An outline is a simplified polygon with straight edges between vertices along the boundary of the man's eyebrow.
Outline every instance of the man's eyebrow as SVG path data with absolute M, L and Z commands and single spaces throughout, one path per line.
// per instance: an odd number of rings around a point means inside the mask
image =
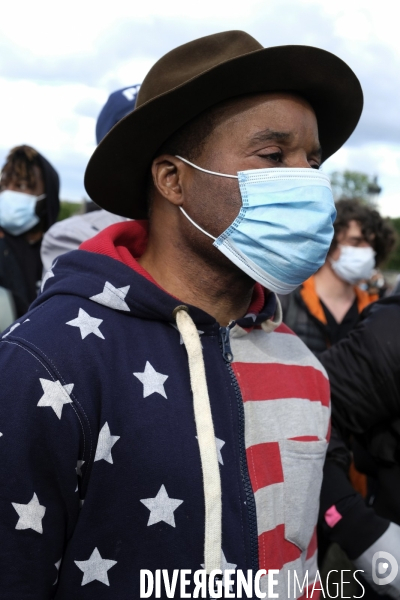
M 289 132 L 275 131 L 268 128 L 266 130 L 260 131 L 253 135 L 250 139 L 250 143 L 264 142 L 273 140 L 282 141 L 289 141 L 293 134 Z

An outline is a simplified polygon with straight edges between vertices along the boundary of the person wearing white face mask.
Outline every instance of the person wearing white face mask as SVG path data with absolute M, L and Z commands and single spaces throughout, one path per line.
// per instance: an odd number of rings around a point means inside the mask
M 357 286 L 361 281 L 370 279 L 374 268 L 386 259 L 395 242 L 393 229 L 375 210 L 355 200 L 346 199 L 336 203 L 337 215 L 334 225 L 335 233 L 326 261 L 319 271 L 290 295 L 281 297 L 284 322 L 299 335 L 309 348 L 318 356 L 346 336 L 357 324 L 361 310 L 378 299 L 378 295 L 371 295 Z M 372 461 L 355 441 L 351 448 L 354 459 L 352 465 L 349 449 L 333 423 L 330 443 L 328 449 L 320 498 L 321 508 L 318 534 L 320 567 L 324 571 L 359 568 L 369 572 L 371 548 L 388 549 L 393 540 L 395 545 L 399 542 L 400 528 L 378 514 L 364 502 L 368 489 L 366 474 Z M 363 580 L 369 598 L 375 598 L 375 591 Z M 352 595 L 359 595 L 359 590 L 355 588 Z M 340 546 L 330 546 L 333 542 Z
M 356 284 L 371 277 L 374 267 L 384 262 L 395 243 L 394 231 L 388 222 L 383 219 L 377 211 L 354 199 L 345 199 L 336 203 L 337 217 L 334 224 L 335 234 L 326 261 L 316 274 L 311 277 L 289 296 L 282 296 L 283 320 L 307 345 L 317 355 L 330 347 L 345 336 L 356 325 L 360 313 L 368 304 L 378 299 L 378 295 L 371 295 Z
M 43 233 L 56 221 L 59 210 L 59 177 L 50 163 L 33 148 L 25 145 L 12 148 L 1 171 L 0 190 L 0 286 L 10 291 L 14 300 L 17 316 L 22 316 L 36 297 L 42 273 L 42 264 L 40 256 L 40 249 Z

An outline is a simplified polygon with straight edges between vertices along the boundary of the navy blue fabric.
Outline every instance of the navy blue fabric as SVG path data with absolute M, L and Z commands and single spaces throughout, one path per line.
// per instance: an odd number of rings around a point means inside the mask
M 99 114 L 96 125 L 96 142 L 98 144 L 114 125 L 135 108 L 136 100 L 140 85 L 138 84 L 132 86 L 126 87 L 111 93 L 106 103 Z
M 200 457 L 196 434 L 187 355 L 174 324 L 173 310 L 181 303 L 132 269 L 109 257 L 79 250 L 60 256 L 44 286 L 44 291 L 16 327 L 5 332 L 0 342 L 0 536 L 0 584 L 2 600 L 139 599 L 139 569 L 200 569 L 204 559 L 204 501 Z M 223 507 L 223 551 L 227 561 L 244 570 L 250 569 L 250 532 L 239 452 L 238 399 L 220 347 L 219 326 L 211 316 L 192 306 L 189 312 L 200 331 L 216 437 L 223 440 L 221 472 Z M 140 500 L 156 497 L 163 484 L 170 498 L 184 500 L 174 511 L 175 527 L 163 521 L 148 526 L 150 511 Z M 37 406 L 44 393 L 39 379 L 72 384 L 71 402 L 63 405 L 60 419 L 51 406 Z M 84 574 L 74 561 L 88 561 L 96 547 L 103 559 L 117 561 L 107 572 L 109 584 L 96 580 L 83 584 Z M 20 516 L 12 503 L 27 505 L 35 495 L 45 510 L 42 534 L 32 528 L 16 529 Z M 168 376 L 164 383 L 165 397 L 157 391 L 145 397 L 143 383 L 133 374 L 143 372 L 148 361 L 157 372 Z M 102 293 L 106 282 L 123 289 L 128 310 L 118 310 L 89 299 Z M 120 436 L 111 449 L 112 463 L 103 459 L 94 461 L 99 434 L 107 421 L 111 436 Z M 80 328 L 66 324 L 78 317 L 79 308 L 100 321 L 99 330 L 104 338 L 90 332 L 83 340 Z M 271 295 L 256 323 L 271 317 L 275 310 L 275 296 Z M 240 320 L 242 326 L 254 326 L 253 317 Z M 82 461 L 82 478 L 76 473 L 77 462 Z M 55 565 L 62 558 L 59 572 Z

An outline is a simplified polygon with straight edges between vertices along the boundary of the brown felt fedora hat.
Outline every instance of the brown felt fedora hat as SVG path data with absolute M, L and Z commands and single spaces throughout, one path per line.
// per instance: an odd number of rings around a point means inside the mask
M 91 157 L 85 173 L 85 187 L 90 197 L 103 208 L 117 214 L 133 218 L 147 218 L 146 183 L 152 159 L 163 142 L 182 126 L 205 110 L 222 101 L 249 93 L 288 91 L 296 92 L 309 101 L 316 114 L 324 160 L 340 148 L 355 129 L 362 111 L 363 97 L 360 83 L 351 69 L 338 57 L 324 50 L 308 46 L 292 45 L 263 48 L 253 37 L 242 31 L 227 31 L 194 40 L 167 53 L 149 71 L 140 89 L 135 110 L 118 122 L 103 139 Z

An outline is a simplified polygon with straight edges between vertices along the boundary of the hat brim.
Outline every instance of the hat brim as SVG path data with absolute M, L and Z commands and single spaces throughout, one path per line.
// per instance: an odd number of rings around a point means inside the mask
M 104 138 L 94 152 L 88 164 L 85 175 L 85 187 L 92 200 L 106 210 L 125 217 L 138 219 L 147 218 L 147 207 L 146 188 L 150 166 L 156 152 L 165 141 L 182 126 L 205 110 L 220 102 L 245 94 L 275 92 L 294 92 L 306 98 L 315 111 L 324 161 L 338 150 L 352 134 L 360 118 L 363 105 L 363 95 L 359 81 L 348 65 L 336 56 L 324 50 L 307 46 L 289 45 L 261 49 L 226 61 L 140 106 L 117 123 Z

